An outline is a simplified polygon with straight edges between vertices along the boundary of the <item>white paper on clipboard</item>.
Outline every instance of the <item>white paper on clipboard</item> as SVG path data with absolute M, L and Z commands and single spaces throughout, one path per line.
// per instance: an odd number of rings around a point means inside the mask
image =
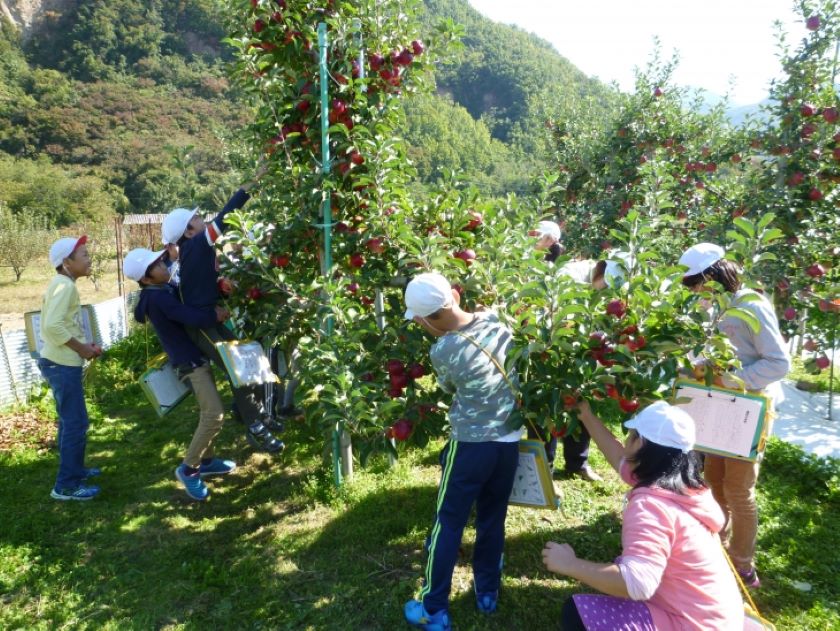
M 701 384 L 692 385 L 681 383 L 677 385 L 676 395 L 678 399 L 688 399 L 686 403 L 680 402 L 676 403 L 694 419 L 696 430 L 696 449 L 700 451 L 708 450 L 727 453 L 749 459 L 755 457 L 765 420 L 766 404 L 760 397 L 750 397 L 731 392 L 707 388 Z

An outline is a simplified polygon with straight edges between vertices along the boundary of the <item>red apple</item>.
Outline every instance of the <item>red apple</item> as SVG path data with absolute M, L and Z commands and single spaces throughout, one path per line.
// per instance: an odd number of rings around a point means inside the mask
M 816 188 L 812 188 L 808 194 L 808 198 L 812 201 L 819 201 L 823 198 L 823 194 L 820 190 Z
M 467 265 L 471 265 L 472 261 L 476 259 L 476 254 L 474 250 L 470 249 L 466 249 L 455 252 L 453 255 L 454 258 L 458 258 L 464 261 Z
M 365 263 L 364 257 L 358 253 L 350 255 L 349 260 L 350 266 L 358 269 L 363 267 Z
M 619 400 L 619 408 L 626 413 L 634 413 L 638 409 L 640 405 L 637 399 L 628 400 L 623 398 Z
M 483 224 L 483 218 L 481 214 L 472 210 L 467 213 L 471 217 L 469 221 L 465 226 L 465 230 L 472 231 L 474 230 Z
M 789 307 L 784 310 L 783 315 L 784 319 L 790 321 L 795 320 L 797 315 L 797 311 L 793 307 Z
M 389 378 L 390 382 L 392 388 L 398 388 L 403 389 L 408 386 L 409 382 L 409 376 L 404 373 L 399 374 L 391 374 Z
M 282 255 L 277 255 L 271 258 L 271 262 L 275 267 L 284 268 L 288 266 L 290 262 L 290 257 L 284 254 Z
M 653 96 L 656 97 L 661 97 L 663 93 L 662 89 L 660 87 L 656 87 L 653 92 Z
M 788 181 L 788 186 L 793 187 L 798 186 L 803 183 L 805 179 L 805 175 L 801 172 L 794 172 L 791 176 Z
M 426 373 L 425 368 L 420 364 L 414 363 L 416 364 L 411 364 L 408 368 L 408 373 L 409 377 L 413 379 L 417 379 L 423 377 Z
M 813 278 L 817 278 L 821 277 L 825 275 L 825 270 L 822 265 L 818 263 L 814 263 L 808 267 L 805 271 L 807 275 Z
M 366 372 L 360 376 L 360 380 L 366 382 L 373 382 L 375 378 L 374 374 L 370 372 Z
M 395 388 L 391 387 L 388 391 L 388 395 L 392 398 L 398 398 L 402 396 L 403 392 L 404 391 L 400 388 Z
M 353 282 L 347 285 L 347 290 L 350 294 L 355 295 L 358 291 L 359 287 L 358 283 Z
M 819 29 L 821 24 L 820 16 L 816 15 L 812 15 L 806 19 L 806 28 L 811 31 L 815 31 Z
M 606 384 L 605 389 L 606 395 L 610 398 L 617 400 L 621 399 L 619 392 L 614 384 Z
M 800 114 L 804 117 L 808 117 L 813 116 L 816 112 L 816 108 L 812 104 L 808 103 L 803 103 L 800 108 Z
M 254 23 L 253 28 L 254 33 L 259 33 L 264 29 L 266 25 L 261 19 L 257 19 Z
M 836 122 L 840 116 L 836 107 L 828 107 L 823 110 L 822 115 L 826 122 L 832 124 Z
M 805 350 L 812 352 L 816 351 L 819 347 L 816 341 L 810 338 L 805 341 L 804 346 Z
M 736 153 L 732 155 L 730 159 L 731 161 L 732 162 L 736 164 L 740 163 L 742 159 L 740 155 Z
M 413 40 L 411 43 L 411 47 L 415 56 L 420 55 L 424 52 L 425 48 L 421 40 Z
M 613 316 L 617 318 L 621 318 L 625 315 L 626 311 L 626 306 L 624 302 L 620 300 L 616 299 L 609 302 L 606 307 L 606 313 Z
M 385 58 L 379 53 L 375 53 L 370 56 L 370 65 L 372 70 L 378 72 L 383 66 L 385 62 Z
M 565 408 L 570 409 L 574 408 L 577 404 L 577 397 L 573 394 L 564 394 L 563 397 L 563 403 Z
M 387 363 L 386 367 L 389 375 L 403 374 L 405 372 L 405 368 L 403 362 L 397 359 L 390 359 Z
M 343 100 L 339 99 L 334 99 L 331 103 L 331 110 L 339 116 L 343 114 L 347 111 L 347 104 Z
M 385 246 L 381 238 L 371 238 L 365 242 L 365 246 L 372 252 L 378 254 L 382 254 L 385 250 Z
M 263 297 L 263 292 L 260 288 L 256 287 L 250 287 L 247 292 L 247 296 L 250 300 L 254 301 L 258 300 Z
M 402 66 L 409 66 L 412 62 L 414 58 L 414 54 L 408 49 L 403 49 L 397 57 L 397 63 Z
M 413 429 L 413 425 L 411 421 L 407 419 L 399 419 L 391 428 L 393 436 L 396 440 L 403 441 L 407 440 L 410 436 Z
M 828 368 L 831 362 L 827 356 L 821 355 L 815 359 L 815 363 L 818 368 L 822 370 Z
M 643 336 L 638 336 L 634 339 L 628 339 L 627 343 L 627 347 L 631 352 L 635 352 L 642 349 L 646 347 L 646 338 Z
M 217 288 L 219 292 L 222 296 L 230 296 L 233 291 L 233 284 L 228 278 L 224 277 L 219 277 L 217 281 Z
M 365 161 L 363 156 L 359 152 L 354 150 L 349 155 L 350 160 L 353 164 L 358 165 L 362 165 Z
M 808 138 L 813 135 L 817 128 L 814 124 L 810 123 L 806 123 L 800 130 L 800 136 L 803 138 Z

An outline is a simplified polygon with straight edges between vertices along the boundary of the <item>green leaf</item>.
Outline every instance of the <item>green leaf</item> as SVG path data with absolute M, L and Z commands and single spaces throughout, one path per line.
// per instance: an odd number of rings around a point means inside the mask
M 754 314 L 747 310 L 735 307 L 733 308 L 727 309 L 724 315 L 728 317 L 734 317 L 739 319 L 746 323 L 755 334 L 758 334 L 760 330 L 760 322 Z
M 753 238 L 756 236 L 755 227 L 750 221 L 742 217 L 737 217 L 733 219 L 733 222 L 736 226 L 750 237 Z

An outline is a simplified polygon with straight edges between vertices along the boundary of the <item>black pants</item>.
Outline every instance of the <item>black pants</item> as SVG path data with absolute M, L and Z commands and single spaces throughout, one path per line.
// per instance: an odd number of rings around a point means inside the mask
M 586 631 L 586 627 L 585 627 L 572 597 L 569 597 L 564 603 L 561 612 L 561 627 L 562 631 Z
M 581 425 L 579 438 L 568 435 L 563 437 L 563 452 L 566 472 L 571 474 L 579 471 L 587 465 L 590 443 L 590 436 L 585 428 Z M 557 449 L 557 438 L 546 431 L 537 435 L 533 429 L 529 427 L 527 436 L 532 439 L 539 439 L 544 441 L 549 468 L 553 470 Z

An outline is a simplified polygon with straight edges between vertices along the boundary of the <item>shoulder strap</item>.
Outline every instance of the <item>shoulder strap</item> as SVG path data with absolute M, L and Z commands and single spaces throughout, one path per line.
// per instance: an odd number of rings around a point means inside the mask
M 487 356 L 495 366 L 502 376 L 515 398 L 517 409 L 522 407 L 521 395 L 508 376 L 507 372 L 501 364 L 488 350 L 472 337 L 456 329 L 453 333 L 467 340 Z M 533 424 L 530 419 L 527 419 L 532 429 L 538 437 L 542 435 Z

